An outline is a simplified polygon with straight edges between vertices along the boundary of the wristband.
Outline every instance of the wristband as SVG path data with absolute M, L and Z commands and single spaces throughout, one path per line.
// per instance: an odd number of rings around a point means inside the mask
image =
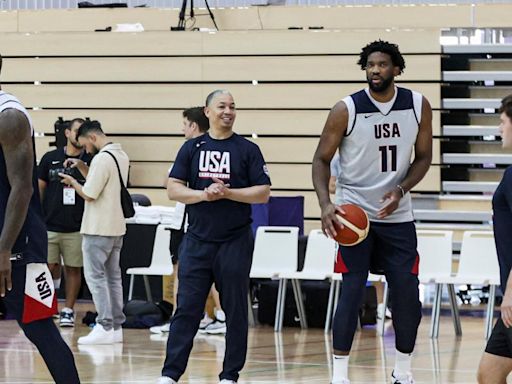
M 405 191 L 403 187 L 399 184 L 396 186 L 401 192 L 402 197 L 404 197 L 406 192 Z

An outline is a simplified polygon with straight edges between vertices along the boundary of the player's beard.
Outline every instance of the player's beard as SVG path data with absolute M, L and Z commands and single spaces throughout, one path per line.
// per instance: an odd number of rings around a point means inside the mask
M 368 80 L 367 81 L 371 90 L 378 93 L 386 91 L 391 85 L 393 81 L 393 77 L 385 78 L 381 77 L 382 81 L 379 85 L 375 85 L 372 81 L 371 77 L 366 79 Z

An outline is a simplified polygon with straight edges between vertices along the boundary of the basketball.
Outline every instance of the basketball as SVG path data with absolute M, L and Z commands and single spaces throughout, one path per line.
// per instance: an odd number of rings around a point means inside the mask
M 343 229 L 336 225 L 336 229 L 337 233 L 334 239 L 343 246 L 353 246 L 360 243 L 367 237 L 369 229 L 369 221 L 366 212 L 358 206 L 353 204 L 344 204 L 339 207 L 345 211 L 345 215 L 337 212 L 337 219 L 343 224 Z

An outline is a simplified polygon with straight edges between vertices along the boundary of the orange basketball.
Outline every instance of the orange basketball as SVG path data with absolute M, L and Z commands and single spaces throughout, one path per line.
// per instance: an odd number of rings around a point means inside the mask
M 343 246 L 352 246 L 360 243 L 367 237 L 369 229 L 369 220 L 365 211 L 358 206 L 351 204 L 344 204 L 339 207 L 344 210 L 346 214 L 337 213 L 338 220 L 343 224 L 343 228 L 336 226 L 337 235 L 334 239 Z

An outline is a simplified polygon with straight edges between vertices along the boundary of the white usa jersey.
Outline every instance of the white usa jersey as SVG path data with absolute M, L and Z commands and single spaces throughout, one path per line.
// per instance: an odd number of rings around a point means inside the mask
M 27 118 L 31 127 L 32 135 L 34 134 L 34 131 L 31 117 L 30 116 L 25 108 L 16 97 L 8 93 L 4 92 L 0 90 L 0 113 L 7 109 L 15 109 L 23 113 Z
M 379 103 L 372 98 L 367 88 L 343 99 L 348 109 L 348 123 L 346 132 L 339 150 L 341 171 L 337 179 L 336 188 L 336 204 L 351 203 L 358 205 L 365 210 L 372 221 L 395 223 L 413 221 L 411 198 L 409 192 L 400 200 L 398 208 L 390 215 L 383 219 L 377 219 L 377 213 L 383 205 L 380 201 L 385 194 L 402 182 L 408 171 L 421 119 L 422 95 L 408 89 L 396 87 L 393 99 L 387 103 Z

